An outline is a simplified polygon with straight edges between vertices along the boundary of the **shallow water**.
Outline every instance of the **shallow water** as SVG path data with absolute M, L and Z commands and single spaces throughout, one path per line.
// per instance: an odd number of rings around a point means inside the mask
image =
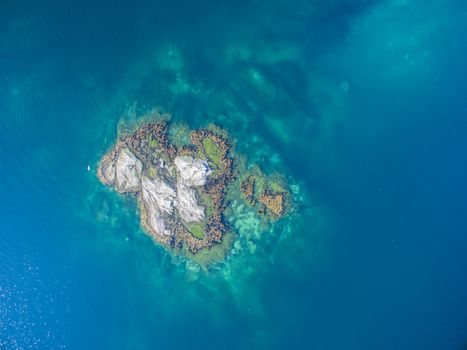
M 0 7 L 0 349 L 123 349 L 186 348 L 279 349 L 289 348 L 340 349 L 462 349 L 467 343 L 467 274 L 467 225 L 466 146 L 467 118 L 466 30 L 467 6 L 457 0 L 306 1 L 234 2 L 204 1 L 130 2 L 82 1 L 73 5 L 55 1 L 6 1 Z M 299 214 L 267 231 L 255 230 L 254 222 L 239 220 L 243 234 L 228 262 L 206 273 L 156 247 L 140 229 L 134 201 L 104 188 L 94 176 L 98 159 L 115 140 L 118 123 L 138 121 L 153 106 L 171 113 L 173 120 L 195 128 L 214 122 L 229 130 L 238 151 L 270 172 L 283 172 L 294 184 Z

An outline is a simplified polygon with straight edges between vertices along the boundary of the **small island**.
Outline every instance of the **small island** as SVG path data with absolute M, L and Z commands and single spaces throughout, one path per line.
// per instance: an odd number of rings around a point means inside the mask
M 247 170 L 240 167 L 234 154 L 226 132 L 214 126 L 197 130 L 179 129 L 186 132 L 169 133 L 169 121 L 157 117 L 157 120 L 144 123 L 132 131 L 119 136 L 115 144 L 100 160 L 97 175 L 100 181 L 120 193 L 133 195 L 137 199 L 142 227 L 153 239 L 174 252 L 185 252 L 184 256 L 195 257 L 201 250 L 205 254 L 216 247 L 227 250 L 225 235 L 232 232 L 225 219 L 226 209 L 228 205 L 227 194 L 238 193 L 238 198 L 257 209 L 258 214 L 271 221 L 277 220 L 287 212 L 288 191 L 284 181 L 269 180 L 257 167 Z

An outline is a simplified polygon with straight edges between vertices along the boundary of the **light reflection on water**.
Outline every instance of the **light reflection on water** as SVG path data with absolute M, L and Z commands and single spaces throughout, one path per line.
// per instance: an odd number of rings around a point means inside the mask
M 77 5 L 50 2 L 1 2 L 0 16 L 0 348 L 49 348 L 150 349 L 158 347 L 189 348 L 202 343 L 204 347 L 257 348 L 313 347 L 319 349 L 453 348 L 462 340 L 465 322 L 465 204 L 465 117 L 458 111 L 465 111 L 465 47 L 463 38 L 466 10 L 460 1 L 320 1 L 275 1 L 236 5 L 232 2 L 129 2 Z M 239 150 L 270 171 L 284 172 L 299 183 L 300 216 L 269 233 L 247 232 L 256 238 L 242 241 L 231 262 L 207 275 L 173 258 L 140 231 L 133 201 L 105 190 L 94 176 L 97 160 L 114 141 L 119 120 L 131 109 L 141 111 L 156 106 L 162 107 L 193 128 L 213 121 L 230 130 Z

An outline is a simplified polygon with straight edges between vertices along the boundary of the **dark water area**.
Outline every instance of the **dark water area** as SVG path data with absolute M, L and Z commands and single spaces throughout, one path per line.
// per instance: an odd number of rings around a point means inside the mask
M 192 349 L 205 348 L 252 349 L 464 349 L 467 345 L 467 184 L 467 47 L 467 6 L 461 1 L 428 0 L 334 1 L 169 1 L 100 2 L 17 1 L 3 0 L 0 9 L 0 349 Z M 173 120 L 196 128 L 212 122 L 225 127 L 236 141 L 237 149 L 269 171 L 281 171 L 296 183 L 299 215 L 292 222 L 285 220 L 270 232 L 258 235 L 252 222 L 245 224 L 243 246 L 226 264 L 206 273 L 174 259 L 140 231 L 135 202 L 106 190 L 94 176 L 98 159 L 114 141 L 120 120 L 138 121 L 141 111 L 157 106 L 173 115 Z

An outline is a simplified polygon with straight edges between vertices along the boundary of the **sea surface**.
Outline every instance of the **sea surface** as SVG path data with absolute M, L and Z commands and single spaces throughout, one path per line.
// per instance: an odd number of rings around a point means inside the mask
M 234 349 L 461 350 L 467 348 L 467 2 L 459 0 L 331 0 L 209 1 L 167 0 L 114 1 L 0 0 L 0 349 Z M 228 129 L 239 153 L 262 166 L 268 173 L 282 172 L 292 183 L 297 212 L 264 233 L 242 216 L 234 224 L 241 234 L 234 253 L 223 263 L 206 271 L 171 255 L 142 232 L 134 199 L 116 194 L 98 182 L 95 175 L 98 160 L 114 142 L 121 123 L 136 123 L 153 107 L 171 114 L 173 120 L 195 128 L 214 123 Z

